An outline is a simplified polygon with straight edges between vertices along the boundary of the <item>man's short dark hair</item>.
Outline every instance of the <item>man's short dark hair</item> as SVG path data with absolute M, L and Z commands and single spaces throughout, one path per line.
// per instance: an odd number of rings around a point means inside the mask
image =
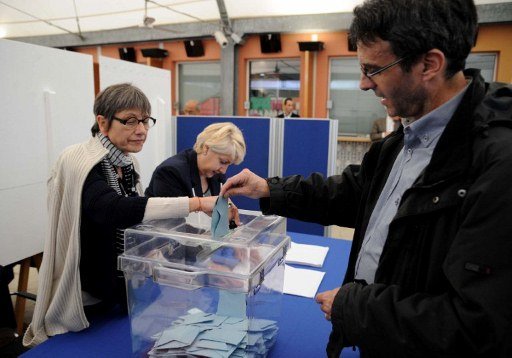
M 128 83 L 122 83 L 107 87 L 97 95 L 94 105 L 95 122 L 91 129 L 92 136 L 94 137 L 99 131 L 99 127 L 95 116 L 102 115 L 107 119 L 110 125 L 116 113 L 123 110 L 134 109 L 140 110 L 145 115 L 151 115 L 151 106 L 149 101 L 145 94 L 138 88 Z
M 286 97 L 283 103 L 286 105 L 286 104 L 288 101 L 292 101 L 293 103 L 293 99 L 288 97 L 287 99 Z
M 349 42 L 354 45 L 361 43 L 367 46 L 380 39 L 389 42 L 394 53 L 398 58 L 408 56 L 400 65 L 408 72 L 421 55 L 435 48 L 443 52 L 447 60 L 446 78 L 450 78 L 465 67 L 465 61 L 474 44 L 477 32 L 477 13 L 473 0 L 368 0 L 354 9 L 354 18 L 350 28 Z

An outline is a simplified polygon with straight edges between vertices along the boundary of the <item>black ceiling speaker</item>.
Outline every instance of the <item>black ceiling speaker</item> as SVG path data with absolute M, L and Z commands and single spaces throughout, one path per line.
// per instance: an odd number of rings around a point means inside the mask
M 119 55 L 120 59 L 132 62 L 136 62 L 136 56 L 135 51 L 133 47 L 124 47 L 118 49 L 119 51 Z
M 151 48 L 147 49 L 141 49 L 141 50 L 143 57 L 160 58 L 164 58 L 168 56 L 168 51 L 164 49 L 156 48 Z
M 202 40 L 185 40 L 184 43 L 187 56 L 188 57 L 199 57 L 204 56 L 204 49 L 203 45 Z
M 274 53 L 281 52 L 281 47 L 280 34 L 278 33 L 268 33 L 264 34 L 260 34 L 260 42 L 261 52 L 264 53 Z
M 298 42 L 300 52 L 301 51 L 319 51 L 323 50 L 324 46 L 323 48 L 324 43 L 323 42 L 315 41 L 307 41 L 305 42 Z

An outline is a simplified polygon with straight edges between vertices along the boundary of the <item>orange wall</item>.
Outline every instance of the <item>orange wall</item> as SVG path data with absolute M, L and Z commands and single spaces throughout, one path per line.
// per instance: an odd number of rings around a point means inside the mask
M 174 105 L 176 102 L 176 92 L 177 88 L 176 75 L 177 63 L 182 62 L 215 61 L 220 61 L 221 52 L 221 48 L 214 39 L 202 39 L 205 54 L 202 57 L 192 58 L 187 57 L 183 41 L 146 42 L 126 44 L 114 44 L 101 46 L 101 55 L 107 57 L 119 59 L 119 54 L 118 49 L 121 47 L 134 47 L 136 54 L 136 62 L 143 64 L 148 64 L 148 59 L 143 57 L 139 49 L 148 48 L 158 48 L 161 42 L 163 46 L 169 53 L 169 56 L 163 59 L 161 68 L 170 70 L 172 74 L 171 79 L 171 92 L 172 114 L 177 115 Z M 77 48 L 77 52 L 90 54 L 94 56 L 94 62 L 98 63 L 98 53 L 96 45 L 95 47 L 85 47 Z
M 498 52 L 498 59 L 496 75 L 496 81 L 512 83 L 512 24 L 499 24 L 497 25 L 481 25 L 478 36 L 476 45 L 472 51 L 473 52 Z
M 236 115 L 245 115 L 244 101 L 248 101 L 248 64 L 250 60 L 259 59 L 296 58 L 301 60 L 301 74 L 304 74 L 304 53 L 299 51 L 297 41 L 311 41 L 311 34 L 281 34 L 281 43 L 282 51 L 274 54 L 262 54 L 260 48 L 259 35 L 247 35 L 245 44 L 238 47 L 238 87 L 236 111 Z M 347 37 L 347 32 L 318 33 L 318 40 L 324 42 L 324 50 L 316 53 L 316 63 L 313 88 L 313 117 L 323 118 L 327 116 L 326 102 L 329 98 L 329 60 L 334 57 L 340 57 L 345 56 L 356 57 L 356 52 L 348 52 Z M 512 83 L 512 24 L 497 24 L 493 25 L 481 25 L 478 40 L 473 52 L 498 52 L 498 59 L 496 75 L 496 81 Z M 176 77 L 177 63 L 182 62 L 205 61 L 220 61 L 221 55 L 221 49 L 214 39 L 202 39 L 205 52 L 205 56 L 197 58 L 187 58 L 183 41 L 162 41 L 165 49 L 169 51 L 169 56 L 162 61 L 162 68 L 171 70 L 172 103 L 176 103 L 176 92 L 177 88 Z M 103 56 L 119 58 L 118 48 L 128 46 L 136 48 L 137 62 L 147 63 L 140 53 L 140 48 L 152 48 L 159 47 L 160 42 L 145 42 L 147 43 L 116 44 L 101 46 L 101 52 Z M 97 62 L 97 47 L 76 48 L 78 52 L 94 55 L 94 62 Z M 301 87 L 300 108 L 304 108 L 305 101 L 303 97 L 304 75 L 301 75 Z M 174 107 L 173 114 L 177 114 Z

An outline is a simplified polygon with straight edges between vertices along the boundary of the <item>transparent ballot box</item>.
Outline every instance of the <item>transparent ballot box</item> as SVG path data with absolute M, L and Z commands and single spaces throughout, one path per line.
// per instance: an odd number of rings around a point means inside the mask
M 286 234 L 286 219 L 276 216 L 264 216 L 257 212 L 240 210 L 241 225 L 220 238 L 212 238 L 210 232 L 211 218 L 201 213 L 192 213 L 188 218 L 150 221 L 125 230 L 125 253 L 118 258 L 118 265 L 125 275 L 131 330 L 133 355 L 139 357 L 265 357 L 275 342 L 279 328 L 277 322 L 279 318 L 284 277 L 284 259 L 291 240 Z

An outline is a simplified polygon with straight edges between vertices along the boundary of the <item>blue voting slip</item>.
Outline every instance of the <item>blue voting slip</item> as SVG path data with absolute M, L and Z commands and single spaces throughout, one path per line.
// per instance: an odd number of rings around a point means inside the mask
M 229 317 L 212 313 L 206 313 L 198 309 L 191 309 L 188 313 L 172 323 L 170 327 L 154 337 L 156 341 L 148 356 L 153 357 L 168 355 L 181 355 L 188 354 L 214 358 L 225 358 L 255 356 L 265 356 L 275 342 L 278 330 L 276 322 L 271 320 L 242 317 Z M 225 305 L 242 301 L 238 294 L 228 294 L 222 298 Z
M 211 233 L 213 238 L 218 238 L 223 236 L 227 234 L 229 229 L 228 210 L 228 201 L 226 198 L 219 196 L 217 200 L 214 208 L 212 214 L 211 229 Z

